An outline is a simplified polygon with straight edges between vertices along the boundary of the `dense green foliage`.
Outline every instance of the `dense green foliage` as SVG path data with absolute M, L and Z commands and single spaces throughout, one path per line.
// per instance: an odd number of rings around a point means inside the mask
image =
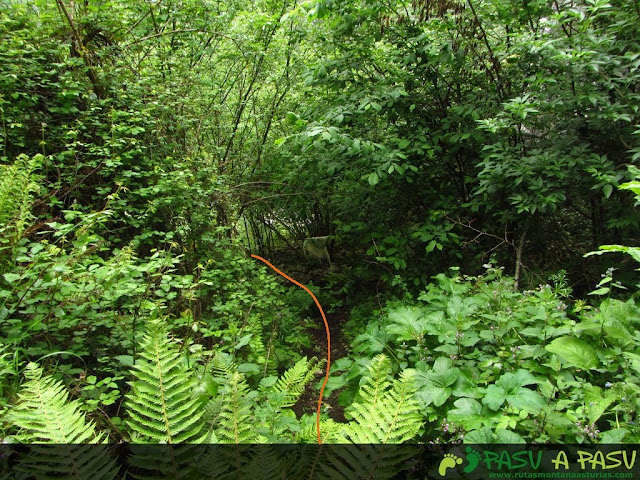
M 240 2 L 115 0 L 0 0 L 0 437 L 7 442 L 74 443 L 316 443 L 315 411 L 326 350 L 313 300 L 248 255 L 259 254 L 313 289 L 327 311 L 335 347 L 320 423 L 325 443 L 399 443 L 640 442 L 640 313 L 638 272 L 640 227 L 640 12 L 636 0 L 506 0 Z M 143 448 L 131 455 L 140 475 L 197 474 L 191 449 L 156 458 Z M 385 478 L 401 460 L 354 455 L 334 456 L 324 474 L 355 469 Z M 36 453 L 24 463 L 40 470 L 70 462 L 112 476 L 110 459 L 76 451 L 61 460 Z M 304 238 L 332 235 L 331 268 L 302 255 Z M 260 468 L 256 458 L 210 458 L 211 466 L 241 462 L 248 472 Z

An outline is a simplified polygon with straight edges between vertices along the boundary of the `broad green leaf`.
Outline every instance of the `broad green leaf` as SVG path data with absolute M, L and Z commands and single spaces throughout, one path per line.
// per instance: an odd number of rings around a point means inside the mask
M 451 360 L 444 357 L 440 357 L 436 361 L 431 372 L 427 372 L 419 371 L 416 375 L 416 384 L 419 388 L 419 394 L 423 396 L 427 404 L 432 403 L 436 406 L 442 406 L 450 397 L 453 390 L 452 386 L 457 380 L 460 373 L 457 368 L 451 368 Z
M 424 334 L 426 326 L 424 317 L 421 309 L 402 306 L 394 309 L 389 314 L 389 319 L 392 323 L 387 326 L 386 330 L 389 334 L 396 335 L 399 341 L 419 340 Z
M 239 342 L 235 346 L 234 348 L 237 350 L 248 344 L 251 339 L 253 335 L 254 334 L 249 334 L 240 338 Z
M 507 396 L 507 402 L 516 409 L 527 411 L 533 413 L 539 413 L 542 408 L 547 404 L 547 401 L 537 392 L 521 386 L 515 393 Z
M 509 430 L 503 429 L 498 429 L 496 432 L 496 439 L 497 443 L 506 444 L 524 444 L 526 443 L 525 439 L 518 434 Z
M 636 371 L 640 371 L 640 355 L 635 353 L 627 352 L 623 352 L 623 356 L 625 356 L 632 364 L 632 369 L 633 367 Z
M 472 431 L 465 435 L 464 440 L 464 444 L 523 444 L 527 442 L 518 434 L 509 430 L 503 429 L 498 429 L 495 434 L 489 426 L 486 426 L 481 429 Z
M 506 400 L 506 393 L 503 388 L 495 385 L 490 385 L 486 388 L 485 395 L 482 400 L 482 403 L 490 408 L 495 411 L 499 409 Z
M 615 429 L 603 432 L 600 438 L 600 444 L 618 444 L 622 443 L 624 438 L 629 432 L 629 430 L 622 428 Z
M 588 418 L 591 423 L 595 423 L 607 410 L 614 401 L 617 395 L 610 391 L 606 391 L 599 387 L 590 385 L 585 390 L 585 395 L 584 400 L 587 407 L 587 412 Z
M 10 283 L 12 283 L 20 279 L 21 277 L 20 275 L 13 273 L 5 273 L 3 276 L 6 281 Z
M 595 368 L 599 365 L 598 358 L 595 349 L 584 341 L 574 337 L 563 336 L 555 339 L 550 344 L 546 346 L 546 350 L 559 356 L 572 366 L 587 370 Z
M 128 367 L 133 366 L 133 356 L 131 355 L 118 355 L 114 357 L 114 358 L 118 360 L 123 366 L 127 366 Z
M 261 369 L 260 368 L 257 364 L 251 363 L 243 363 L 238 366 L 237 371 L 241 373 L 253 373 L 255 374 L 260 373 Z
M 517 372 L 513 373 L 509 372 L 504 374 L 496 381 L 496 385 L 498 385 L 505 389 L 505 391 L 509 392 L 517 388 L 528 385 L 537 384 L 538 381 L 533 374 L 528 371 L 520 368 Z
M 467 431 L 481 428 L 490 421 L 488 418 L 483 415 L 483 409 L 481 404 L 477 400 L 466 398 L 462 398 L 455 401 L 454 404 L 455 408 L 451 410 L 447 413 L 447 419 L 459 425 L 464 426 Z

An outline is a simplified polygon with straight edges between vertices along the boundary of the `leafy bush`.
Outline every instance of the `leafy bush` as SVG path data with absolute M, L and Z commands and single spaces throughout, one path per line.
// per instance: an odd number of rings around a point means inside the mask
M 513 291 L 511 279 L 503 277 L 500 270 L 490 268 L 486 275 L 478 277 L 436 275 L 436 283 L 429 285 L 413 305 L 390 303 L 385 318 L 371 321 L 354 342 L 355 352 L 366 355 L 384 352 L 390 355 L 395 371 L 415 368 L 420 409 L 428 420 L 441 423 L 429 427 L 424 438 L 445 441 L 453 439 L 506 441 L 504 430 L 511 431 L 509 441 L 558 442 L 635 441 L 640 433 L 635 424 L 640 406 L 640 392 L 636 353 L 640 340 L 635 332 L 640 324 L 640 309 L 633 300 L 606 299 L 595 309 L 576 301 L 571 309 L 567 286 L 560 279 L 553 285 L 541 285 L 538 289 L 521 293 Z M 358 363 L 344 362 L 345 378 L 357 379 L 361 368 Z M 477 435 L 487 431 L 501 434 L 496 438 Z M 342 394 L 348 402 L 349 394 Z

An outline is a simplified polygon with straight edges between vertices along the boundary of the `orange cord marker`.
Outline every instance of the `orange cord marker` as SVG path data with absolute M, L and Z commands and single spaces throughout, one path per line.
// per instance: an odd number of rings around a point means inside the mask
M 321 388 L 318 401 L 316 425 L 317 425 L 318 444 L 322 444 L 320 432 L 320 415 L 323 393 L 329 378 L 330 366 L 330 333 L 328 323 L 324 312 L 319 302 L 313 293 L 305 286 L 285 274 L 263 258 L 253 254 L 250 256 L 263 262 L 274 270 L 279 274 L 288 280 L 302 288 L 312 297 L 320 311 L 326 328 L 327 344 L 327 365 L 325 378 Z

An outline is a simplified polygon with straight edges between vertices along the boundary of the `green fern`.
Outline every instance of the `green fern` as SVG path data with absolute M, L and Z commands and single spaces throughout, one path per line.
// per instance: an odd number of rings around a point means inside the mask
M 109 457 L 106 447 L 82 444 L 97 443 L 105 443 L 106 437 L 97 433 L 93 424 L 86 421 L 77 401 L 68 401 L 68 393 L 63 383 L 42 375 L 42 371 L 35 363 L 29 363 L 24 374 L 27 381 L 23 386 L 18 396 L 18 403 L 12 409 L 5 419 L 20 429 L 15 438 L 21 442 L 41 444 L 32 446 L 27 456 L 20 464 L 16 471 L 24 473 L 26 478 L 46 478 L 54 473 L 59 474 L 56 478 L 82 479 L 99 479 L 104 480 L 116 478 L 117 472 L 114 459 Z M 19 473 L 16 478 L 22 478 Z
M 348 410 L 354 420 L 344 427 L 333 430 L 332 434 L 327 435 L 326 443 L 346 441 L 354 443 L 353 448 L 343 446 L 330 449 L 326 460 L 321 463 L 322 478 L 392 478 L 414 453 L 416 448 L 396 445 L 410 440 L 416 436 L 423 420 L 415 396 L 416 389 L 413 370 L 406 370 L 401 373 L 400 379 L 390 382 L 389 377 L 391 368 L 389 360 L 383 355 L 378 355 L 373 359 L 369 368 L 369 373 L 359 393 L 361 399 L 352 405 Z
M 366 383 L 359 389 L 362 400 L 353 404 L 348 411 L 353 417 L 355 421 L 350 423 L 344 433 L 353 443 L 371 443 L 378 444 L 401 443 L 409 440 L 416 435 L 421 425 L 422 417 L 419 412 L 418 402 L 415 397 L 416 387 L 414 382 L 415 370 L 404 370 L 401 374 L 400 379 L 391 383 L 388 379 L 391 367 L 388 358 L 383 355 L 378 355 L 372 361 Z
M 173 343 L 167 340 L 167 332 L 163 324 L 158 320 L 150 320 L 147 334 L 143 337 L 138 362 L 132 367 L 136 379 L 131 385 L 133 390 L 127 396 L 127 408 L 130 418 L 127 423 L 134 433 L 132 440 L 138 443 L 165 443 L 170 444 L 194 442 L 201 438 L 203 409 L 198 401 L 192 397 L 194 382 L 193 373 L 184 364 L 177 346 Z
M 378 408 L 379 404 L 391 385 L 390 376 L 390 371 L 391 367 L 389 359 L 383 355 L 378 355 L 371 363 L 368 368 L 369 371 L 360 390 L 359 395 L 362 399 L 358 404 L 367 403 L 371 410 Z
M 16 437 L 19 441 L 41 443 L 65 444 L 74 443 L 103 443 L 105 436 L 97 434 L 93 424 L 86 422 L 77 402 L 68 402 L 68 394 L 65 386 L 59 381 L 47 376 L 43 377 L 41 369 L 35 363 L 28 363 L 25 373 L 26 382 L 18 396 L 20 402 L 7 414 L 7 419 L 22 430 Z
M 147 331 L 142 340 L 138 361 L 131 369 L 136 379 L 131 383 L 132 389 L 127 396 L 128 424 L 132 431 L 131 440 L 136 444 L 130 446 L 131 454 L 128 459 L 130 465 L 136 468 L 130 474 L 136 478 L 198 478 L 195 473 L 198 451 L 196 446 L 189 444 L 203 441 L 203 404 L 193 395 L 195 380 L 194 373 L 185 364 L 177 345 L 169 339 L 167 330 L 162 322 L 158 319 L 149 321 Z M 148 444 L 167 444 L 165 447 Z
M 211 437 L 216 442 L 238 444 L 234 447 L 212 448 L 211 452 L 198 462 L 198 468 L 202 476 L 219 479 L 251 478 L 256 480 L 278 478 L 292 478 L 287 475 L 298 459 L 289 452 L 267 445 L 241 445 L 249 443 L 289 443 L 296 440 L 294 433 L 298 426 L 298 422 L 293 411 L 287 408 L 297 402 L 308 383 L 317 371 L 319 364 L 315 358 L 310 360 L 303 358 L 280 377 L 270 376 L 263 378 L 257 391 L 250 390 L 243 375 L 233 366 L 228 365 L 218 366 L 218 380 L 223 386 L 217 397 L 209 402 L 208 410 L 212 433 Z
M 254 402 L 249 394 L 249 388 L 242 374 L 234 371 L 229 378 L 221 395 L 222 409 L 217 417 L 218 423 L 215 429 L 216 436 L 221 443 L 260 443 L 255 431 L 255 425 L 252 419 L 252 409 Z
M 41 167 L 44 157 L 39 154 L 31 158 L 25 155 L 18 156 L 12 165 L 0 167 L 0 231 L 4 230 L 5 235 L 15 239 L 20 238 L 23 234 L 26 223 L 31 215 L 31 206 L 33 202 L 33 193 L 39 189 L 39 178 L 34 172 Z
M 283 408 L 292 406 L 298 401 L 306 386 L 313 378 L 315 373 L 326 361 L 318 363 L 316 358 L 309 360 L 305 357 L 300 360 L 291 368 L 286 371 L 277 381 L 275 385 L 272 389 L 267 389 L 269 402 L 276 408 Z
M 232 367 L 223 367 L 219 372 L 223 374 L 217 380 L 224 385 L 217 397 L 208 404 L 208 421 L 212 426 L 213 437 L 223 443 L 285 443 L 295 441 L 294 436 L 290 428 L 293 423 L 297 426 L 295 414 L 287 408 L 295 404 L 321 364 L 315 358 L 308 360 L 305 356 L 279 378 L 272 376 L 266 377 L 262 380 L 258 391 L 250 391 L 243 375 L 239 373 Z
M 219 480 L 236 480 L 240 479 L 263 480 L 299 478 L 305 478 L 290 474 L 296 468 L 297 454 L 297 449 L 287 450 L 278 445 L 236 444 L 238 445 L 211 445 L 207 448 L 208 454 L 198 462 L 199 479 L 208 478 Z

